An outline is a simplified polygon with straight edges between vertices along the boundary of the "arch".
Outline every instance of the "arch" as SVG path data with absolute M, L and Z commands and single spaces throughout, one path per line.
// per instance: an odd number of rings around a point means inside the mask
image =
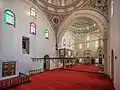
M 49 55 L 45 55 L 44 58 L 44 68 L 45 72 L 46 70 L 50 70 L 50 62 Z
M 36 24 L 34 22 L 30 22 L 30 33 L 34 35 L 36 35 Z
M 16 23 L 16 18 L 14 13 L 10 10 L 5 10 L 4 13 L 4 24 L 6 24 L 14 26 L 15 29 Z
M 58 42 L 58 46 L 59 45 L 61 40 L 62 40 L 62 38 L 67 30 L 68 30 L 68 28 L 71 24 L 75 22 L 75 18 L 78 17 L 85 17 L 89 18 L 93 20 L 99 25 L 101 34 L 104 35 L 105 29 L 108 30 L 108 22 L 105 18 L 104 16 L 97 12 L 90 10 L 80 10 L 75 12 L 73 14 L 67 18 L 60 28 L 58 32 L 57 38 Z

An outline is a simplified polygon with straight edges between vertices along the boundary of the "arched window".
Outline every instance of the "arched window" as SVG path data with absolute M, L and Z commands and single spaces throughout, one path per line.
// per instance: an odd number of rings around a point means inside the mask
M 49 39 L 49 32 L 46 28 L 45 33 L 45 38 L 48 39 Z
M 34 17 L 35 19 L 37 15 L 37 14 L 35 9 L 32 7 L 30 9 L 30 15 Z
M 88 42 L 87 44 L 87 48 L 89 48 L 90 47 Z
M 36 35 L 36 26 L 34 22 L 31 22 L 30 25 L 30 33 L 34 35 Z
M 4 24 L 6 24 L 11 25 L 15 27 L 16 25 L 16 18 L 14 13 L 10 10 L 5 10 L 4 13 Z
M 95 41 L 95 46 L 97 49 L 98 45 L 98 41 Z
M 114 14 L 114 0 L 111 0 L 111 18 Z
M 82 44 L 79 44 L 79 48 L 82 49 Z

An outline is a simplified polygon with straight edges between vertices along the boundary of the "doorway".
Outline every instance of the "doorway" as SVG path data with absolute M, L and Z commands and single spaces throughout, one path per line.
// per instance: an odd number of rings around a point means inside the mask
M 114 52 L 112 48 L 111 55 L 111 75 L 113 81 L 114 79 Z
M 50 62 L 49 55 L 45 55 L 44 58 L 44 71 L 49 70 L 50 70 Z

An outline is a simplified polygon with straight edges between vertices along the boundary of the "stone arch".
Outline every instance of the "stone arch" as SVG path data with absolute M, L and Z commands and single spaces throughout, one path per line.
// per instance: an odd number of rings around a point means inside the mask
M 99 25 L 100 29 L 102 35 L 104 35 L 104 32 L 107 32 L 108 34 L 108 22 L 105 17 L 101 14 L 97 12 L 90 10 L 80 10 L 75 12 L 73 14 L 67 18 L 58 31 L 57 37 L 58 45 L 59 45 L 62 39 L 62 38 L 67 30 L 68 30 L 68 28 L 74 21 L 76 17 L 87 17 L 92 19 Z M 106 37 L 103 38 L 107 38 L 107 34 Z

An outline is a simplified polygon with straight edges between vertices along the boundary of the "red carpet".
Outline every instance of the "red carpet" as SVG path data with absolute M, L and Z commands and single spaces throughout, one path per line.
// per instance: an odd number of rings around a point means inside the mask
M 97 66 L 93 65 L 84 65 L 80 64 L 82 65 L 74 65 L 73 67 L 69 68 L 66 69 L 73 70 L 81 71 L 90 72 L 96 72 L 96 74 L 99 70 L 99 68 Z
M 17 87 L 9 89 L 10 90 L 115 90 L 113 86 L 112 81 L 106 76 L 102 74 L 89 73 L 85 72 L 79 72 L 67 70 L 60 69 L 56 69 L 58 70 L 48 71 L 40 74 L 34 75 L 36 76 L 31 76 L 31 78 L 32 82 L 27 84 L 21 85 Z

